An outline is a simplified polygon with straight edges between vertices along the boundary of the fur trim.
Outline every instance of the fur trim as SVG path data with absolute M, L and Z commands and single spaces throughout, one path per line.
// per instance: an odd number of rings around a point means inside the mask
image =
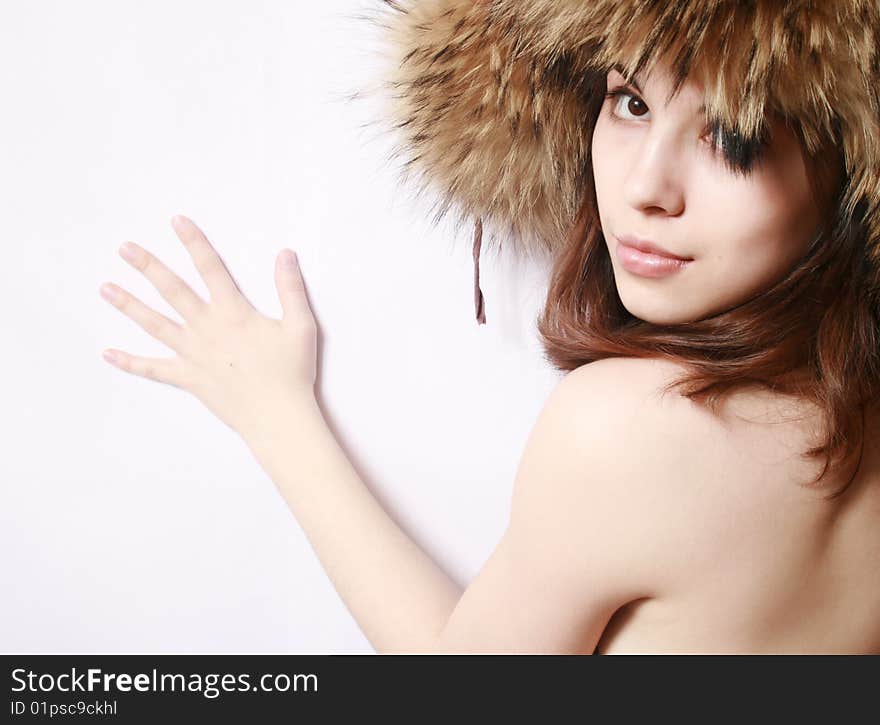
M 762 137 L 767 111 L 778 111 L 802 123 L 810 153 L 839 132 L 850 182 L 840 213 L 847 220 L 864 212 L 870 259 L 880 269 L 880 0 L 385 0 L 383 24 L 391 62 L 386 80 L 392 93 L 386 116 L 400 139 L 396 152 L 405 156 L 404 174 L 417 173 L 419 187 L 439 194 L 440 217 L 453 208 L 461 219 L 480 218 L 501 227 L 506 241 L 521 253 L 540 248 L 553 251 L 563 243 L 582 197 L 592 130 L 585 120 L 601 101 L 606 71 L 617 62 L 630 74 L 648 70 L 669 52 L 677 86 L 695 72 L 706 89 L 707 118 L 748 144 Z

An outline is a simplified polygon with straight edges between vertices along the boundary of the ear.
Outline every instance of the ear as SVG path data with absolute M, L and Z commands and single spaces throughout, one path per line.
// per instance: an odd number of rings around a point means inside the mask
M 283 249 L 276 259 L 275 272 L 275 280 L 283 313 L 283 322 L 287 323 L 302 320 L 304 316 L 311 315 L 303 280 L 296 255 L 292 250 Z

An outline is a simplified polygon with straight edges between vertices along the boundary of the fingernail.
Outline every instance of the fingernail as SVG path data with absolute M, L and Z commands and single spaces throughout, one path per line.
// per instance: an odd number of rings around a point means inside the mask
M 281 262 L 284 266 L 289 268 L 293 268 L 297 266 L 298 262 L 296 254 L 293 251 L 287 250 L 281 255 Z
M 137 257 L 137 248 L 129 242 L 125 242 L 119 249 L 121 256 L 127 260 L 132 262 L 136 261 Z
M 107 300 L 113 302 L 118 299 L 118 293 L 115 288 L 114 288 L 108 284 L 103 284 L 100 288 L 101 295 Z

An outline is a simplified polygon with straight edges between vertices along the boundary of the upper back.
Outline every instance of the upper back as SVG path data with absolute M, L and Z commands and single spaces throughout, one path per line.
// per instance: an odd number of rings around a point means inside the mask
M 682 373 L 682 367 L 660 360 L 617 359 L 602 361 L 620 381 L 621 396 L 638 398 L 636 417 L 631 402 L 620 406 L 621 413 L 629 417 L 634 438 L 641 427 L 655 429 L 644 444 L 658 449 L 639 452 L 666 470 L 657 471 L 652 484 L 663 488 L 663 502 L 656 515 L 667 518 L 680 564 L 670 568 L 658 595 L 631 602 L 613 615 L 596 651 L 880 652 L 880 480 L 880 445 L 874 443 L 880 430 L 880 418 L 874 414 L 866 416 L 865 446 L 856 477 L 842 497 L 828 501 L 826 495 L 851 477 L 857 462 L 828 474 L 819 488 L 805 486 L 821 472 L 822 459 L 807 460 L 800 454 L 819 442 L 824 420 L 814 405 L 757 388 L 741 389 L 731 395 L 718 416 L 676 394 L 660 396 L 660 387 Z M 620 451 L 621 458 L 631 453 L 631 447 Z

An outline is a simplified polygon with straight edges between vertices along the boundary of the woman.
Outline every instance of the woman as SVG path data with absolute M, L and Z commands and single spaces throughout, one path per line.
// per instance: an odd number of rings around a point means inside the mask
M 367 490 L 328 429 L 314 396 L 316 331 L 298 269 L 280 254 L 275 275 L 285 317 L 264 318 L 244 299 L 207 239 L 191 221 L 177 217 L 175 227 L 208 285 L 212 301 L 204 302 L 144 248 L 134 247 L 133 262 L 187 321 L 181 327 L 118 289 L 119 308 L 180 354 L 170 361 L 121 355 L 122 369 L 191 391 L 243 437 L 286 499 L 347 606 L 379 652 L 880 652 L 880 475 L 877 316 L 880 160 L 875 72 L 880 25 L 877 4 L 850 0 L 818 10 L 793 3 L 415 0 L 391 3 L 385 26 L 395 52 L 389 117 L 402 132 L 408 167 L 442 195 L 443 207 L 477 219 L 476 259 L 485 218 L 519 252 L 542 246 L 557 253 L 547 302 L 538 323 L 549 361 L 566 373 L 543 408 L 519 463 L 508 529 L 475 580 L 462 592 L 396 525 Z M 477 318 L 486 319 L 477 279 Z

